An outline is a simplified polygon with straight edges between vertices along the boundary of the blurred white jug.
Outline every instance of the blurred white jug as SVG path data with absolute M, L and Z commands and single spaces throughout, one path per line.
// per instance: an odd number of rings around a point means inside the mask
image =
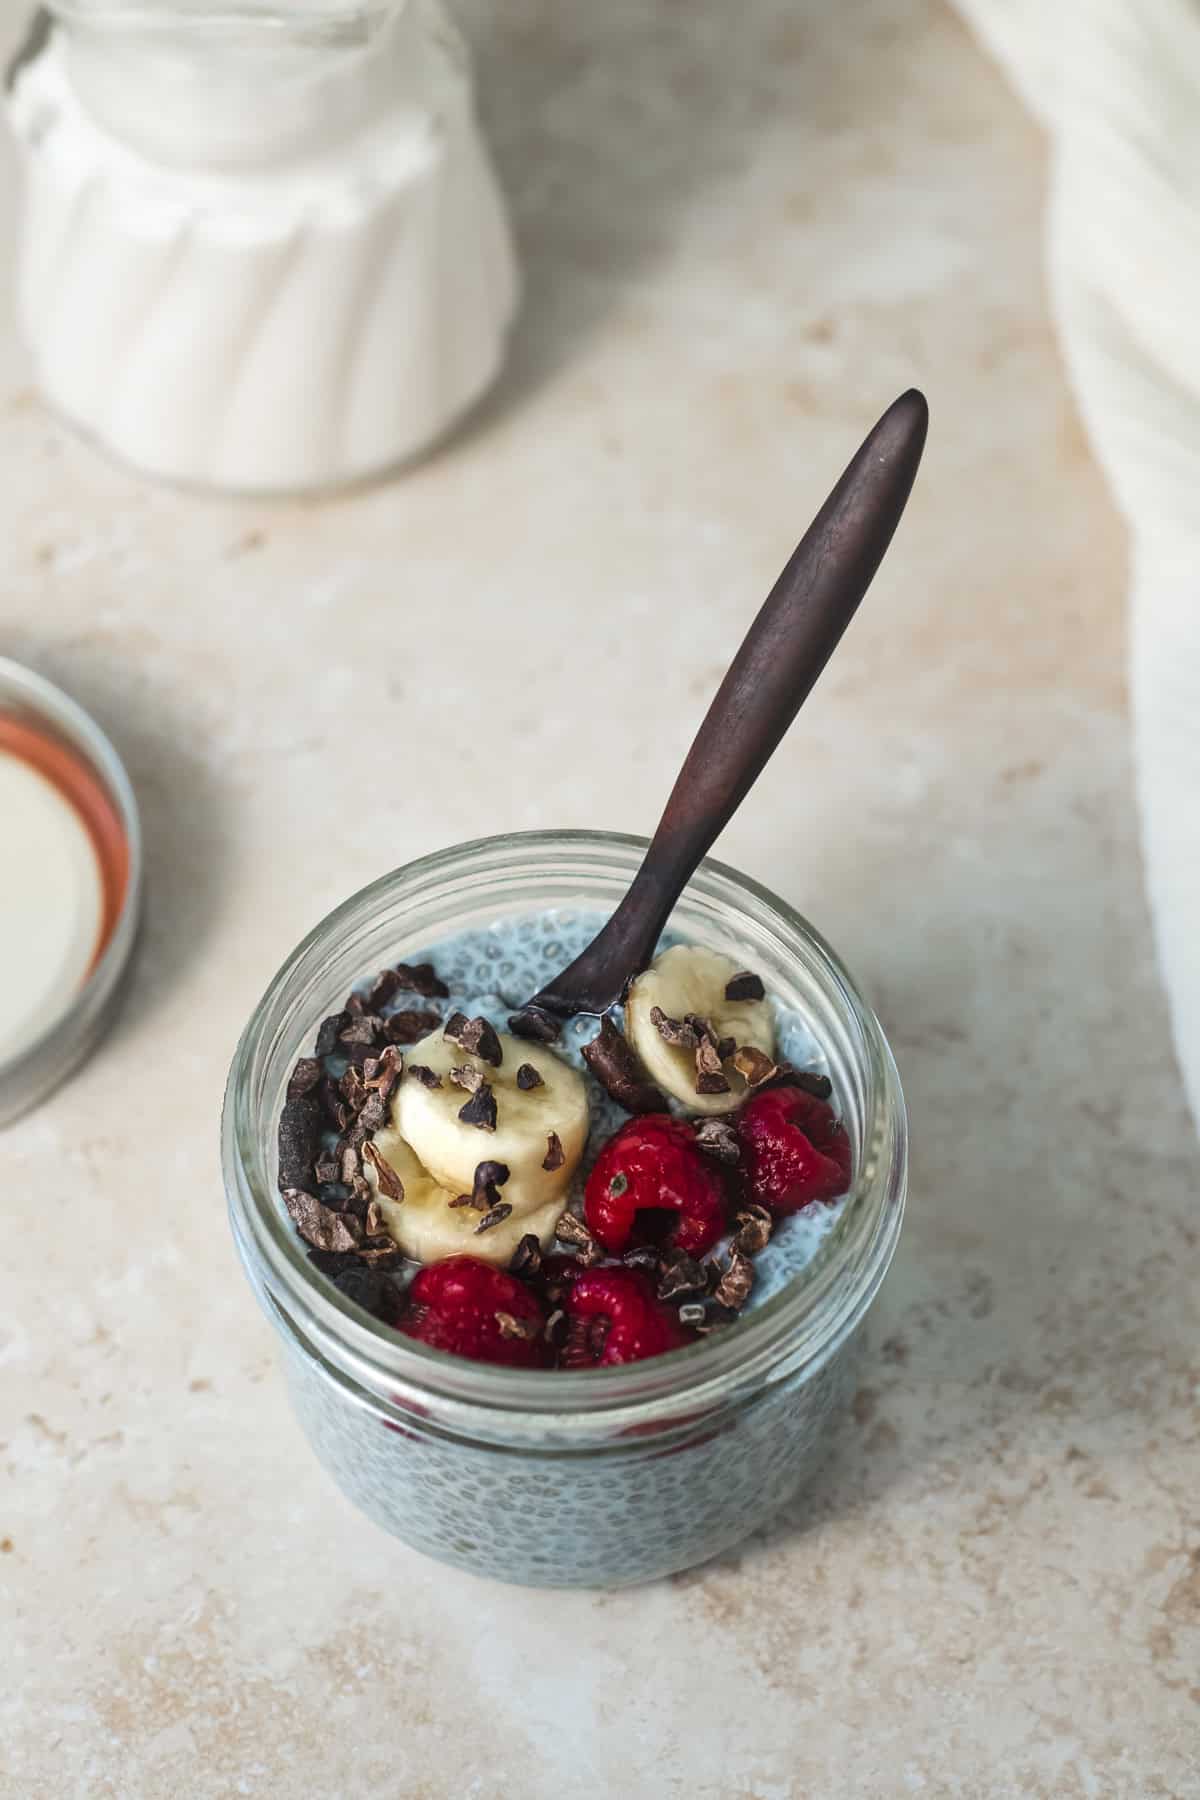
M 22 155 L 24 189 L 18 306 L 39 382 L 52 406 L 118 456 L 151 475 L 247 493 L 332 488 L 389 468 L 428 445 L 471 405 L 497 374 L 516 301 L 517 275 L 502 199 L 476 123 L 467 54 L 437 0 L 383 0 L 373 5 L 317 0 L 268 7 L 241 0 L 218 7 L 187 0 L 60 0 L 34 27 L 12 77 L 8 109 Z

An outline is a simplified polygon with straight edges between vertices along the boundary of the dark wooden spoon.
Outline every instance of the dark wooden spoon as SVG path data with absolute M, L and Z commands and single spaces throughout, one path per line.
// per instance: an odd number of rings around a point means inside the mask
M 928 410 L 924 396 L 914 388 L 897 399 L 866 438 L 792 556 L 748 632 L 694 740 L 640 868 L 624 899 L 589 946 L 515 1015 L 510 1024 L 519 1035 L 552 1042 L 564 1021 L 579 1013 L 602 1014 L 620 1000 L 630 979 L 645 967 L 685 885 L 770 758 L 824 668 L 868 588 L 903 513 L 919 464 L 927 432 Z

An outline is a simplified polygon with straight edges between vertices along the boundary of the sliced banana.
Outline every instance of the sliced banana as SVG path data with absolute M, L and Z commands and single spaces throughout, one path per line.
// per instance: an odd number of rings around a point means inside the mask
M 406 1052 L 407 1068 L 392 1101 L 392 1120 L 397 1130 L 435 1181 L 453 1194 L 471 1191 L 475 1169 L 481 1160 L 492 1159 L 507 1165 L 511 1173 L 502 1195 L 518 1211 L 531 1211 L 563 1196 L 582 1157 L 589 1125 L 587 1090 L 581 1075 L 547 1048 L 499 1033 L 500 1060 L 498 1067 L 446 1037 L 440 1027 Z M 451 1070 L 473 1070 L 471 1078 L 489 1084 L 496 1122 L 491 1131 L 461 1119 L 460 1112 L 480 1098 L 451 1079 Z M 412 1070 L 430 1070 L 440 1085 L 427 1085 Z M 536 1077 L 536 1086 L 521 1085 Z
M 566 1196 L 531 1207 L 517 1195 L 510 1199 L 510 1182 L 500 1190 L 501 1198 L 514 1205 L 513 1214 L 479 1234 L 480 1211 L 468 1206 L 451 1207 L 454 1195 L 434 1180 L 396 1130 L 384 1127 L 373 1137 L 374 1150 L 398 1179 L 405 1193 L 402 1201 L 386 1195 L 378 1171 L 371 1160 L 364 1160 L 364 1173 L 374 1191 L 389 1235 L 405 1255 L 423 1263 L 436 1262 L 463 1252 L 506 1268 L 522 1237 L 531 1232 L 537 1236 L 544 1250 L 550 1249 Z
M 771 1007 L 765 998 L 726 999 L 726 989 L 744 969 L 724 954 L 699 945 L 677 945 L 663 952 L 632 985 L 625 1002 L 626 1034 L 654 1083 L 695 1113 L 718 1114 L 734 1110 L 746 1096 L 747 1083 L 728 1060 L 720 1069 L 729 1086 L 727 1092 L 698 1093 L 696 1050 L 667 1042 L 651 1015 L 659 1009 L 668 1021 L 682 1022 L 688 1014 L 707 1020 L 716 1039 L 734 1039 L 738 1048 L 754 1048 L 774 1058 L 775 1032 Z

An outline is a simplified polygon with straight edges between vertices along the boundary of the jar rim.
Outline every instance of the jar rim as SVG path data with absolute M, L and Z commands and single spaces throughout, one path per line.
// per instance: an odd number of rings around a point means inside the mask
M 283 5 L 274 0 L 175 0 L 167 9 L 151 0 L 49 0 L 49 12 L 64 22 L 99 29 L 153 28 L 158 31 L 188 29 L 195 31 L 233 30 L 333 36 L 365 31 L 404 6 L 408 0 L 306 0 Z
M 222 1159 L 233 1234 L 252 1282 L 326 1359 L 373 1396 L 386 1393 L 402 1410 L 435 1398 L 443 1420 L 478 1418 L 481 1412 L 565 1423 L 593 1418 L 610 1424 L 632 1422 L 681 1397 L 702 1406 L 788 1371 L 818 1366 L 849 1336 L 870 1305 L 892 1259 L 903 1215 L 907 1175 L 907 1119 L 898 1073 L 882 1027 L 835 951 L 804 917 L 761 883 L 716 859 L 706 857 L 685 892 L 756 907 L 758 919 L 804 949 L 860 1043 L 868 1098 L 862 1133 L 872 1152 L 860 1158 L 854 1186 L 811 1263 L 733 1325 L 683 1350 L 642 1362 L 574 1371 L 519 1370 L 450 1356 L 397 1333 L 364 1312 L 317 1275 L 274 1190 L 268 1138 L 254 1085 L 266 1057 L 288 1037 L 288 1055 L 299 1054 L 291 1029 L 313 1030 L 317 1021 L 290 1017 L 288 996 L 328 951 L 377 915 L 382 904 L 454 877 L 559 857 L 616 856 L 634 872 L 648 841 L 633 834 L 577 830 L 543 830 L 489 836 L 439 850 L 401 866 L 357 891 L 319 921 L 281 965 L 255 1008 L 236 1049 L 227 1082 L 222 1120 Z
M 141 919 L 144 876 L 144 849 L 139 806 L 127 770 L 110 737 L 78 701 L 43 674 L 15 660 L 0 656 L 0 714 L 11 714 L 54 743 L 64 745 L 102 789 L 113 807 L 124 842 L 124 870 L 119 899 L 98 951 L 80 987 L 66 992 L 43 1020 L 37 1033 L 0 1059 L 0 1127 L 45 1098 L 69 1072 L 80 1055 L 89 1055 L 94 1043 L 95 1030 L 128 973 Z M 78 1027 L 63 1040 L 63 1024 L 70 1016 Z

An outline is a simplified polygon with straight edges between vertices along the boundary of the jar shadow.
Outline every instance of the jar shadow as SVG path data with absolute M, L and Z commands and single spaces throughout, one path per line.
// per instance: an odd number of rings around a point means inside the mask
M 1134 1473 L 1170 1492 L 1177 1479 L 1169 1453 L 1196 1387 L 1194 1297 L 1196 1145 L 1174 1060 L 1142 897 L 1134 842 L 1102 850 L 1108 864 L 1089 888 L 1072 879 L 1035 914 L 1017 911 L 987 931 L 977 914 L 954 916 L 954 891 L 920 890 L 921 922 L 901 920 L 860 974 L 897 1055 L 911 1123 L 910 1199 L 900 1247 L 870 1319 L 851 1406 L 823 1470 L 757 1540 L 775 1548 L 836 1519 L 856 1518 L 876 1532 L 896 1510 L 876 1504 L 897 1492 L 904 1508 L 943 1507 L 950 1492 L 982 1545 L 997 1523 L 1038 1505 L 1042 1491 L 1069 1493 L 1071 1506 L 1104 1510 Z M 883 870 L 880 885 L 901 894 L 901 874 Z M 993 845 L 1002 868 L 1005 842 L 998 832 Z

